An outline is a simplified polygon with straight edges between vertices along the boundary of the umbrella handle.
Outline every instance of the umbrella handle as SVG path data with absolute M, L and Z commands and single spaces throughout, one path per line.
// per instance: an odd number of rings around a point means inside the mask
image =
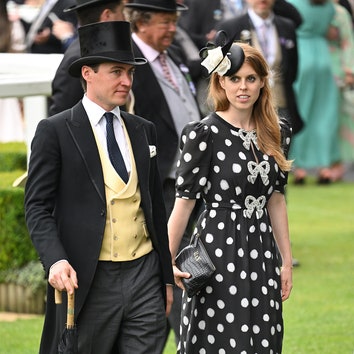
M 56 289 L 55 290 L 55 304 L 61 304 L 62 302 L 62 292 Z
M 69 329 L 73 329 L 75 327 L 74 316 L 75 298 L 75 296 L 74 292 L 71 294 L 67 293 L 68 300 L 67 309 L 67 323 L 66 327 Z
M 74 316 L 75 297 L 75 293 L 71 294 L 67 293 L 67 319 L 66 328 L 68 329 L 72 329 L 75 327 Z M 55 290 L 55 304 L 61 304 L 62 302 L 62 292 L 56 289 Z

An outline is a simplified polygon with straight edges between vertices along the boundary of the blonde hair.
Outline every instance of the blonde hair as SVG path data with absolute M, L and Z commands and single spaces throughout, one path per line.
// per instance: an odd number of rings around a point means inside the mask
M 245 56 L 245 63 L 248 63 L 256 72 L 264 83 L 264 87 L 261 89 L 260 94 L 253 107 L 253 116 L 255 121 L 257 136 L 257 140 L 261 151 L 274 157 L 280 168 L 284 171 L 290 171 L 291 167 L 292 161 L 286 159 L 281 144 L 281 136 L 280 123 L 269 83 L 269 68 L 267 63 L 260 52 L 256 49 L 248 44 L 244 43 L 238 43 L 232 45 L 238 45 L 243 49 Z M 230 105 L 225 92 L 221 86 L 219 80 L 219 74 L 213 73 L 210 79 L 209 85 L 208 100 L 213 103 L 213 109 L 216 111 L 224 111 L 228 109 Z

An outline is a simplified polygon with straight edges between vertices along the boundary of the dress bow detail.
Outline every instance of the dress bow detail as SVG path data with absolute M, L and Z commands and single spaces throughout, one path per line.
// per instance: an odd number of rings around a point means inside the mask
M 255 130 L 249 131 L 247 131 L 243 129 L 239 129 L 238 135 L 243 141 L 243 145 L 248 151 L 250 148 L 251 142 L 253 142 L 258 151 L 259 149 L 257 141 L 257 136 Z
M 266 204 L 266 200 L 265 196 L 261 196 L 257 198 L 254 197 L 250 195 L 246 197 L 245 201 L 245 205 L 246 209 L 243 211 L 244 217 L 251 218 L 254 211 L 256 211 L 256 218 L 259 219 L 263 216 L 265 204 Z
M 268 161 L 262 161 L 261 163 L 257 164 L 257 163 L 253 161 L 249 161 L 247 165 L 248 169 L 250 173 L 247 178 L 250 183 L 254 184 L 257 178 L 258 174 L 259 174 L 264 185 L 267 186 L 269 183 L 268 173 L 270 172 L 270 165 Z

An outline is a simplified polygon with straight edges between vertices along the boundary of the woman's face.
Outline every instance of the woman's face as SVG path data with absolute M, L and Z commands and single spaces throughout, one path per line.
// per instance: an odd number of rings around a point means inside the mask
M 257 100 L 260 94 L 260 90 L 264 85 L 263 81 L 249 63 L 244 63 L 240 69 L 234 74 L 230 76 L 223 76 L 219 77 L 219 82 L 221 86 L 224 90 L 231 107 L 235 108 L 237 110 L 252 110 L 254 104 Z

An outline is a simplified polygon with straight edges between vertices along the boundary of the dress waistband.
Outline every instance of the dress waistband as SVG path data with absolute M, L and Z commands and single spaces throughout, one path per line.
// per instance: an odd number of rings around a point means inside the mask
M 217 209 L 227 209 L 236 210 L 243 209 L 243 213 L 244 217 L 251 218 L 255 211 L 257 219 L 262 218 L 266 204 L 266 196 L 261 196 L 257 198 L 250 195 L 245 198 L 244 203 L 234 202 L 236 203 L 216 202 L 210 203 L 206 203 L 206 210 Z

